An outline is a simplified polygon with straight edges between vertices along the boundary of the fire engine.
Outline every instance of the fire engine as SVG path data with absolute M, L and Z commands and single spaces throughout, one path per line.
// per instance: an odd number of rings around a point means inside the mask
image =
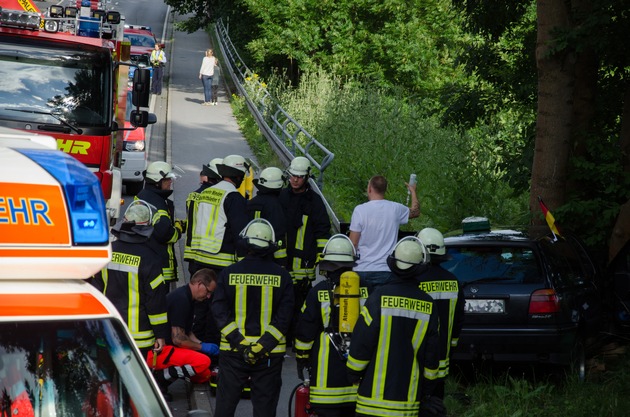
M 0 126 L 55 136 L 58 148 L 85 164 L 98 177 L 107 205 L 107 212 L 111 224 L 120 216 L 122 181 L 120 168 L 125 121 L 129 67 L 134 65 L 129 61 L 129 44 L 123 41 L 124 16 L 113 10 L 91 10 L 88 2 L 79 9 L 73 6 L 50 6 L 44 15 L 28 0 L 0 0 Z M 136 70 L 132 83 L 134 111 L 130 120 L 132 130 L 156 122 L 156 116 L 141 109 L 149 106 L 150 78 L 148 70 Z

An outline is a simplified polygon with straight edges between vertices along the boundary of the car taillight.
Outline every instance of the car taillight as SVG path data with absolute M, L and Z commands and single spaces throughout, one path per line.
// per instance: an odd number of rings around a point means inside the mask
M 559 311 L 560 309 L 558 297 L 553 289 L 541 289 L 533 292 L 530 298 L 529 309 L 529 314 L 538 314 L 555 313 Z

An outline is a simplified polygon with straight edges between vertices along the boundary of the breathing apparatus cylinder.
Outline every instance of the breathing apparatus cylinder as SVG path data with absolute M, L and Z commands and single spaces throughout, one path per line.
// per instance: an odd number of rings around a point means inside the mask
M 339 293 L 339 333 L 352 333 L 355 324 L 359 316 L 360 304 L 360 279 L 358 273 L 351 271 L 345 271 L 340 277 L 340 282 L 338 287 Z

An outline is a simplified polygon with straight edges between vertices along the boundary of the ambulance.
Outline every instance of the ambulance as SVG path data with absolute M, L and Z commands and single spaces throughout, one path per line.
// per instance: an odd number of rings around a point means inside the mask
M 97 177 L 76 159 L 56 149 L 56 139 L 0 127 L 0 415 L 45 417 L 76 416 L 140 416 L 144 417 L 171 416 L 170 411 L 124 322 L 111 302 L 85 280 L 107 265 L 111 256 L 108 222 L 103 195 Z

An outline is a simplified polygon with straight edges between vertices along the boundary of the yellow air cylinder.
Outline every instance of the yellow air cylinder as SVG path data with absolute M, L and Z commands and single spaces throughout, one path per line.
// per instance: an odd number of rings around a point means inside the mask
M 351 333 L 358 318 L 360 309 L 360 281 L 359 276 L 356 272 L 350 271 L 345 271 L 340 277 L 340 283 L 338 287 L 339 291 L 339 329 L 340 333 Z

